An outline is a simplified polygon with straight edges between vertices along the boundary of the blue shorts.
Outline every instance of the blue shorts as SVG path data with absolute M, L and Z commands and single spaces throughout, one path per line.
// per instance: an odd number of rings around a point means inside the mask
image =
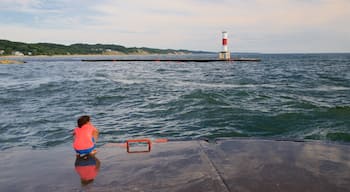
M 74 150 L 79 154 L 89 154 L 90 153 L 95 149 L 96 145 L 94 143 L 94 146 L 90 148 L 82 150 Z M 92 141 L 95 142 L 94 138 L 92 138 Z

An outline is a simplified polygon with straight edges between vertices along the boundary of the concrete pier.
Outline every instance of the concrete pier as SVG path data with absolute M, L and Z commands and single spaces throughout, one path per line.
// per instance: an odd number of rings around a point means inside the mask
M 267 192 L 282 191 L 286 192 L 303 191 L 313 192 L 350 191 L 350 145 L 315 142 L 302 142 L 249 139 L 222 139 L 211 142 L 201 140 L 189 141 L 175 141 L 164 143 L 152 143 L 152 151 L 145 153 L 127 153 L 124 145 L 113 143 L 99 148 L 95 159 L 91 157 L 86 160 L 77 160 L 70 144 L 47 150 L 23 150 L 19 149 L 3 151 L 0 158 L 1 169 L 0 176 L 0 191 L 85 191 L 143 191 L 147 192 L 174 191 L 192 192 L 197 191 L 213 191 L 228 192 L 233 191 L 256 192 Z M 84 175 L 90 177 L 88 182 L 83 181 L 83 171 L 86 168 L 94 174 Z

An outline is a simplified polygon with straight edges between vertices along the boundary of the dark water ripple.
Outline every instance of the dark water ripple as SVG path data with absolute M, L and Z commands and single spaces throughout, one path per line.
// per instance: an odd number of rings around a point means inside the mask
M 71 132 L 79 115 L 91 114 L 93 122 L 100 130 L 101 135 L 99 145 L 111 142 L 117 142 L 136 137 L 148 137 L 152 138 L 165 137 L 172 139 L 193 139 L 203 137 L 273 137 L 293 139 L 314 139 L 321 140 L 350 141 L 350 54 L 258 54 L 251 57 L 261 57 L 262 63 L 230 63 L 214 62 L 210 63 L 142 62 L 116 63 L 84 63 L 75 57 L 62 59 L 53 57 L 41 58 L 24 58 L 28 63 L 21 65 L 0 65 L 0 136 L 1 150 L 9 148 L 27 146 L 35 148 L 51 147 L 61 144 L 70 144 L 72 139 Z M 203 55 L 199 57 L 217 57 L 210 55 Z

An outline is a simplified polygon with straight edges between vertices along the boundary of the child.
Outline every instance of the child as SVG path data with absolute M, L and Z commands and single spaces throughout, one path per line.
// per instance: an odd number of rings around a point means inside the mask
M 73 146 L 78 156 L 90 155 L 94 155 L 98 152 L 95 150 L 95 144 L 97 141 L 99 133 L 98 130 L 94 127 L 90 121 L 90 117 L 88 116 L 82 116 L 77 120 L 78 127 L 74 129 L 74 134 L 73 132 L 74 138 Z

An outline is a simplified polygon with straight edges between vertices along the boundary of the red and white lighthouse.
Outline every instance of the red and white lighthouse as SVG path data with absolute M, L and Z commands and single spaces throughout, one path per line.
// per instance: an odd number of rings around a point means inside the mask
M 228 35 L 226 31 L 223 31 L 222 34 L 222 50 L 219 54 L 219 59 L 224 60 L 230 60 L 230 53 L 228 49 Z
M 228 51 L 228 44 L 227 46 L 228 41 L 228 37 L 227 32 L 223 31 L 225 32 L 222 32 L 222 44 L 223 50 L 221 51 L 226 52 Z

